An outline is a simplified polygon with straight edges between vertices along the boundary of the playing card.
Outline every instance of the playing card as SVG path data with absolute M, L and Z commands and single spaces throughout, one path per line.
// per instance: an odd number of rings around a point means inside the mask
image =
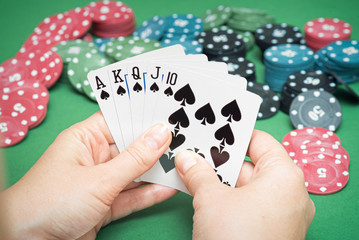
M 173 138 L 170 148 L 159 160 L 151 170 L 144 174 L 140 179 L 161 184 L 175 188 L 185 192 L 188 192 L 174 168 L 174 156 L 179 150 L 186 149 L 191 149 L 203 154 L 208 162 L 213 166 L 224 183 L 234 186 L 240 170 L 254 125 L 260 103 L 260 99 L 257 95 L 244 91 L 242 86 L 238 85 L 237 88 L 233 83 L 221 82 L 208 76 L 196 75 L 189 71 L 185 71 L 172 66 L 166 69 L 177 77 L 162 82 L 163 88 L 170 87 L 173 93 L 172 95 L 167 95 L 163 94 L 159 95 L 158 102 L 154 115 L 154 122 L 162 121 L 167 123 L 172 133 Z
M 119 116 L 125 115 L 121 111 L 121 115 L 114 114 L 114 110 L 115 112 L 118 106 L 115 103 L 113 94 L 114 92 L 110 84 L 107 69 L 113 68 L 117 63 L 115 63 L 105 67 L 89 72 L 88 76 L 87 76 L 98 103 L 118 149 L 121 151 L 133 141 L 133 137 L 128 139 L 123 137 L 121 122 L 124 126 L 124 129 L 127 129 L 129 125 L 132 125 L 131 120 L 130 122 L 120 121 Z M 182 46 L 178 45 L 168 47 L 142 54 L 125 60 L 122 62 L 130 61 L 134 61 L 139 58 L 143 59 L 150 58 L 162 57 L 164 56 L 169 57 L 184 56 L 184 51 Z M 121 86 L 125 89 L 121 81 Z M 115 79 L 119 78 L 113 77 Z M 132 115 L 126 114 L 130 116 Z M 119 90 L 123 91 L 122 89 Z

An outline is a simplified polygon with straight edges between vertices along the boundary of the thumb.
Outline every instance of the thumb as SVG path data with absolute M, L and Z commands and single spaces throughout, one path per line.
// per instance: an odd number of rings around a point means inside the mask
M 119 188 L 122 189 L 134 180 L 150 169 L 168 148 L 171 141 L 171 135 L 169 129 L 165 124 L 160 123 L 153 126 L 136 139 L 134 142 L 113 159 L 105 163 L 105 167 L 109 175 L 109 180 Z
M 176 168 L 185 185 L 193 197 L 198 191 L 209 188 L 212 189 L 215 187 L 224 186 L 220 182 L 218 177 L 212 168 L 206 160 L 199 155 L 192 151 L 185 150 L 176 154 L 175 161 Z

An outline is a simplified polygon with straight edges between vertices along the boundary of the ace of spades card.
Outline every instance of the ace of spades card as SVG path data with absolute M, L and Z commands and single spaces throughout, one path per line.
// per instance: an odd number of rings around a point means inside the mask
M 174 157 L 177 152 L 184 149 L 196 149 L 203 154 L 205 158 L 216 171 L 223 183 L 234 186 L 237 180 L 245 155 L 253 129 L 261 100 L 259 96 L 243 90 L 243 86 L 234 84 L 223 79 L 213 78 L 209 76 L 198 74 L 173 66 L 168 66 L 166 70 L 171 75 L 163 80 L 161 88 L 165 90 L 168 85 L 173 90 L 173 95 L 159 94 L 158 103 L 154 113 L 154 122 L 165 122 L 169 127 L 172 134 L 172 142 L 169 148 L 150 171 L 141 176 L 141 180 L 157 183 L 175 188 L 188 193 L 174 167 Z

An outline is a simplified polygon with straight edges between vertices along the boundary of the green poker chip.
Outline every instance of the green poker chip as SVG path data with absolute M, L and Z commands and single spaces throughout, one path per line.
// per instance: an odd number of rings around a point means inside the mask
M 252 49 L 253 48 L 255 44 L 255 40 L 253 34 L 251 32 L 245 31 L 246 32 L 235 30 L 236 33 L 242 36 L 242 38 L 246 46 L 246 50 L 248 51 Z
M 75 58 L 69 63 L 67 73 L 69 77 L 70 82 L 76 90 L 87 95 L 91 100 L 96 101 L 95 95 L 93 94 L 92 89 L 87 79 L 87 75 L 89 71 L 97 69 L 103 67 L 112 63 L 109 59 L 99 53 L 92 54 L 88 52 Z
M 100 52 L 94 43 L 85 41 L 80 39 L 76 39 L 76 40 L 63 41 L 61 42 L 57 45 L 52 48 L 52 50 L 56 52 L 60 55 L 62 59 L 64 64 L 67 64 L 71 62 L 73 58 L 88 52 L 92 53 L 93 54 Z
M 156 40 L 146 39 L 142 39 L 138 37 L 126 36 L 128 37 L 119 37 L 108 42 L 105 47 L 105 55 L 114 61 L 120 61 L 125 59 L 131 57 L 147 52 L 155 50 L 161 48 L 161 44 Z
M 226 6 L 221 5 L 216 8 L 207 10 L 204 15 L 201 16 L 204 25 L 203 28 L 204 31 L 209 30 L 213 28 L 218 27 L 226 23 L 230 18 L 232 13 L 230 7 L 226 7 Z

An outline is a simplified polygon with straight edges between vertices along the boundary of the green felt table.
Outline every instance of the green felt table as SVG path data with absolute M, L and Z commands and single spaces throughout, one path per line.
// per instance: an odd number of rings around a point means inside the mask
M 324 196 L 310 195 L 316 206 L 316 215 L 307 235 L 307 239 L 356 239 L 359 232 L 358 208 L 359 204 L 359 165 L 358 161 L 359 155 L 358 141 L 359 133 L 359 106 L 350 102 L 345 92 L 341 86 L 337 95 L 342 106 L 343 114 L 343 120 L 340 127 L 336 132 L 341 139 L 351 158 L 349 183 L 343 190 L 335 194 Z M 50 101 L 46 118 L 42 124 L 29 132 L 25 140 L 19 144 L 4 150 L 7 181 L 7 186 L 11 186 L 25 174 L 53 141 L 60 132 L 73 124 L 83 120 L 98 110 L 98 105 L 75 91 L 68 82 L 61 79 L 58 83 L 50 89 Z M 180 192 L 178 195 L 167 201 L 145 210 L 136 213 L 112 223 L 101 230 L 98 235 L 98 239 L 190 239 L 192 232 L 192 197 Z M 39 22 L 45 17 L 77 7 L 86 5 L 89 1 L 85 0 L 63 0 L 59 1 L 51 0 L 17 0 L 11 1 L 1 0 L 0 5 L 1 41 L 0 63 L 14 56 L 22 44 Z M 269 14 L 275 16 L 278 23 L 284 22 L 297 26 L 302 30 L 305 23 L 309 20 L 320 17 L 337 17 L 350 23 L 353 27 L 352 39 L 359 39 L 359 17 L 357 0 L 345 0 L 341 1 L 327 0 L 302 0 L 298 1 L 278 0 L 246 0 L 242 1 L 226 0 L 219 3 L 231 6 L 246 7 L 266 10 Z M 211 0 L 183 0 L 179 1 L 157 0 L 133 0 L 124 2 L 133 8 L 138 24 L 155 15 L 166 16 L 173 13 L 192 13 L 200 16 L 207 9 L 217 7 L 219 1 Z M 279 142 L 292 128 L 289 117 L 280 111 L 272 118 L 265 120 L 257 121 L 255 128 L 271 133 Z M 260 51 L 256 46 L 248 55 L 248 59 L 255 62 L 258 82 L 263 82 L 264 68 L 260 60 Z M 359 93 L 359 82 L 350 85 Z M 221 221 L 219 218 L 212 221 Z

